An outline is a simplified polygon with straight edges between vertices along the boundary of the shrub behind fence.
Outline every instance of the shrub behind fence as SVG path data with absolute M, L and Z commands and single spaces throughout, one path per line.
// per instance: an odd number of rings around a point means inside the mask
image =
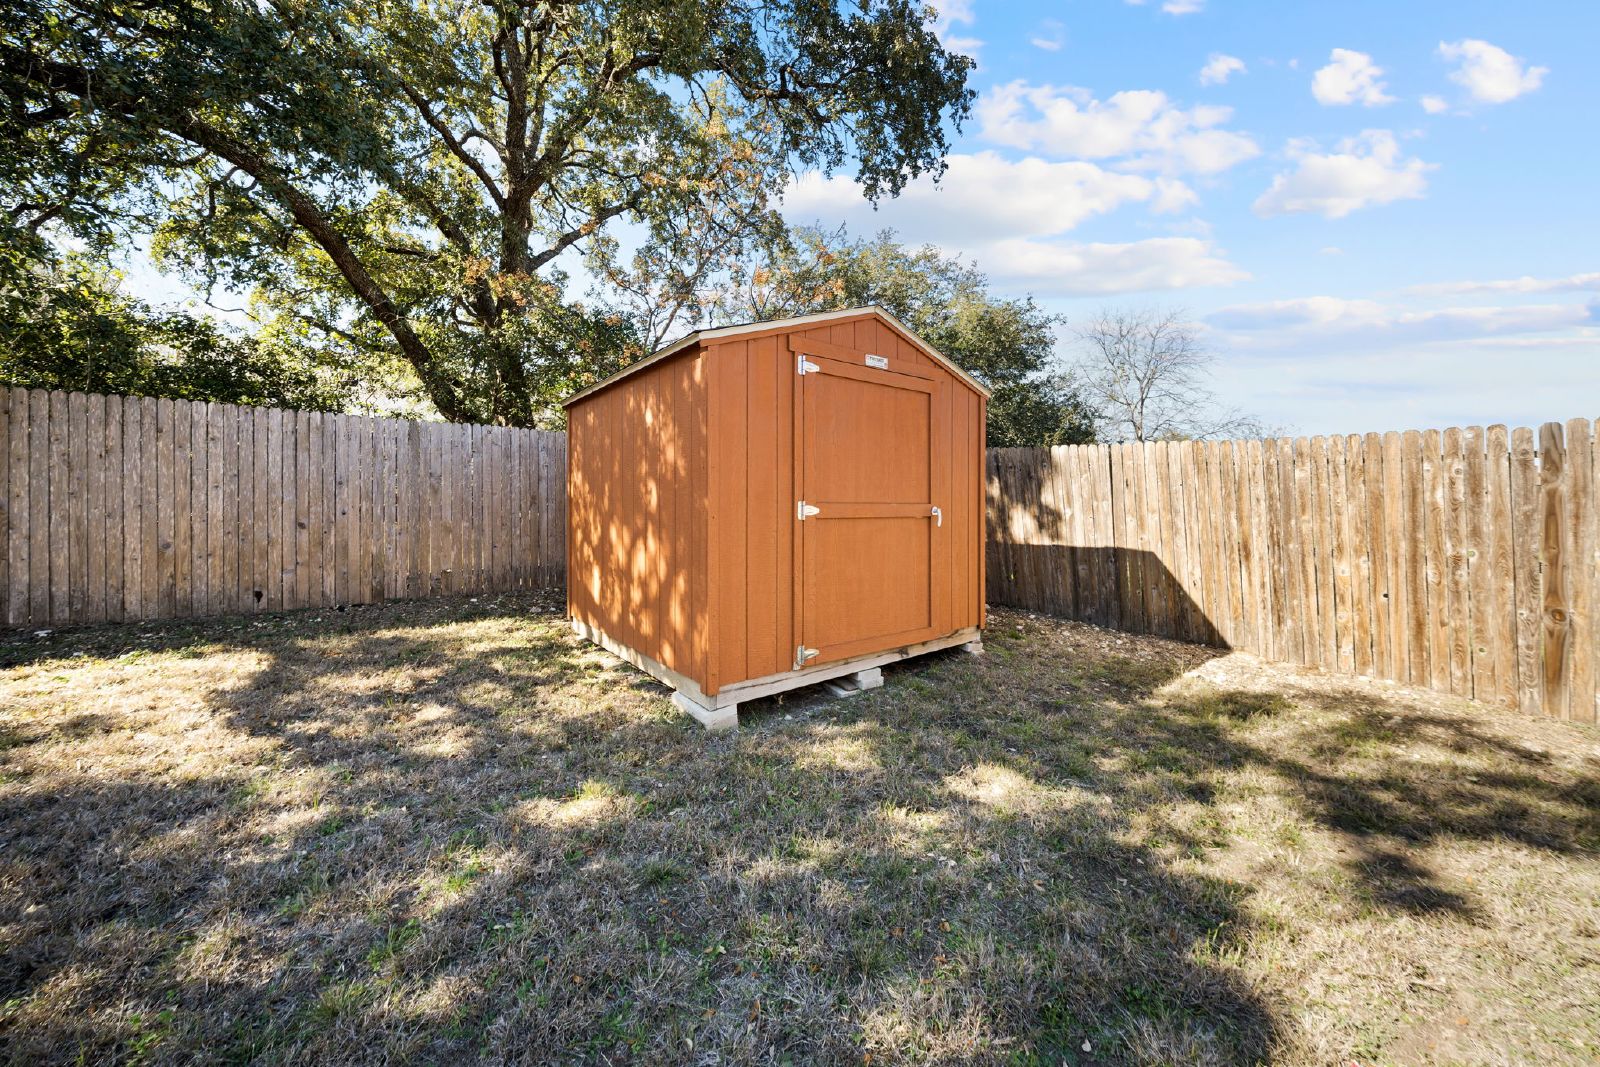
M 0 618 L 15 626 L 210 615 L 347 604 L 443 593 L 500 591 L 559 585 L 564 581 L 565 436 L 561 433 L 298 412 L 207 403 L 0 388 Z
M 1600 558 L 1596 514 L 1596 445 L 1590 421 L 1578 419 L 1509 431 L 1503 426 L 1287 440 L 1157 443 L 989 451 L 988 599 L 1119 628 L 1239 648 L 1270 658 L 1421 685 L 1538 714 L 1595 722 L 1600 661 Z

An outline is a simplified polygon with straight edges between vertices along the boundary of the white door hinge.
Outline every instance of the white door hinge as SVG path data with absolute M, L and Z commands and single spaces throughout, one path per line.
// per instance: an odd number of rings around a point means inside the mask
M 799 669 L 805 665 L 809 660 L 816 657 L 819 653 L 819 649 L 808 648 L 802 644 L 797 647 L 795 659 L 795 668 Z
M 798 367 L 797 371 L 799 375 L 818 372 L 821 370 L 820 366 L 807 360 L 806 356 L 802 354 L 798 356 Z
M 807 504 L 804 500 L 797 501 L 797 517 L 798 521 L 803 521 L 812 516 L 820 514 L 820 507 Z

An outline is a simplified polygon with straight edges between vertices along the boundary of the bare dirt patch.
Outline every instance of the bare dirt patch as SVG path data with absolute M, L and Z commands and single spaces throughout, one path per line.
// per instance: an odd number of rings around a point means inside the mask
M 571 638 L 552 600 L 506 597 L 10 638 L 0 648 L 0 1048 L 12 1062 L 417 1062 L 1594 1063 L 1600 1044 L 1600 732 L 1488 712 L 1448 698 L 1008 612 L 994 613 L 983 658 L 946 654 L 888 671 L 885 689 L 838 702 L 807 695 L 750 707 L 737 737 L 709 737 L 673 710 L 659 685 Z

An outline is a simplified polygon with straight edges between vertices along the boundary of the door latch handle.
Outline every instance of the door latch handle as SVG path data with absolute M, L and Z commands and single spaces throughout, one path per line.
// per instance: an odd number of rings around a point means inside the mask
M 942 512 L 941 508 L 937 506 L 932 506 L 930 513 L 931 517 L 934 517 L 936 521 L 936 526 L 942 527 Z

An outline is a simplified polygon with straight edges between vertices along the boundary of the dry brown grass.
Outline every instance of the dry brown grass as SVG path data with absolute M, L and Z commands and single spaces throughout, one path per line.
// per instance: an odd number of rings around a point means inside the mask
M 997 612 L 984 658 L 944 655 L 892 671 L 885 689 L 846 701 L 771 701 L 749 712 L 737 737 L 710 738 L 672 710 L 659 686 L 569 637 L 551 601 L 505 598 L 14 638 L 0 653 L 0 1046 L 12 1062 L 420 1062 L 1593 1063 L 1600 1049 L 1600 733 L 1504 716 L 1399 687 L 1325 678 L 1175 644 Z

